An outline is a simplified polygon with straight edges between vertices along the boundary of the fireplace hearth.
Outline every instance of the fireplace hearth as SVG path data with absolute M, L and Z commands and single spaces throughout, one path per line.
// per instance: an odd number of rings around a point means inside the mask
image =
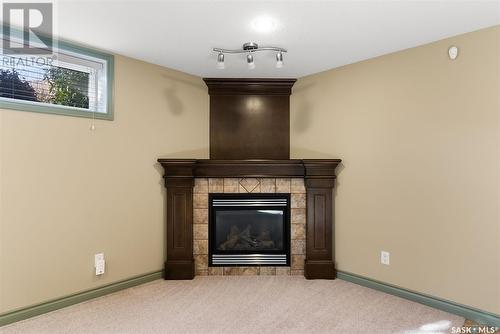
M 285 266 L 290 265 L 290 194 L 209 194 L 209 266 Z

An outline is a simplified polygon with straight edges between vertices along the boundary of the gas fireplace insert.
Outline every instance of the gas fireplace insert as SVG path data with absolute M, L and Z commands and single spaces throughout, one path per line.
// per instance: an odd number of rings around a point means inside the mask
M 209 194 L 209 266 L 290 266 L 290 194 Z

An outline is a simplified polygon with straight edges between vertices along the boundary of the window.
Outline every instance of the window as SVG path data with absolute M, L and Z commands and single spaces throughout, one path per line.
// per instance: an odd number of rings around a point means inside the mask
M 113 56 L 60 41 L 53 51 L 53 56 L 20 55 L 14 54 L 1 54 L 2 60 L 0 67 L 0 108 L 60 114 L 65 115 L 113 120 L 112 104 Z

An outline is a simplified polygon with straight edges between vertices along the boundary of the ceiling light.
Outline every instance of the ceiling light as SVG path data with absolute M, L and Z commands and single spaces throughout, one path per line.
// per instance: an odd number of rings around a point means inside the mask
M 259 47 L 257 43 L 250 42 L 243 44 L 242 49 L 231 49 L 213 48 L 213 52 L 214 51 L 218 53 L 217 60 L 217 69 L 224 69 L 224 59 L 225 55 L 230 54 L 246 54 L 248 69 L 254 69 L 255 67 L 254 58 L 253 54 L 256 52 L 267 51 L 272 51 L 277 52 L 276 57 L 276 67 L 280 69 L 283 65 L 283 53 L 287 52 L 287 50 L 280 47 L 271 46 L 265 47 Z
M 224 55 L 223 53 L 219 53 L 217 59 L 217 63 L 216 68 L 219 69 L 224 69 L 225 67 L 224 59 Z
M 282 68 L 283 66 L 283 55 L 281 51 L 279 51 L 276 55 L 276 68 Z
M 255 67 L 254 59 L 252 54 L 248 54 L 247 56 L 247 60 L 248 68 L 250 69 L 254 69 Z
M 270 17 L 266 16 L 262 16 L 254 19 L 251 23 L 251 25 L 254 31 L 261 33 L 267 33 L 271 32 L 275 30 L 277 25 L 275 21 Z

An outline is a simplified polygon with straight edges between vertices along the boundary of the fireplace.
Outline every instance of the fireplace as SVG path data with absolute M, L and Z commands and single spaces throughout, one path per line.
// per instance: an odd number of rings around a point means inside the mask
M 209 194 L 209 266 L 290 266 L 290 194 Z

